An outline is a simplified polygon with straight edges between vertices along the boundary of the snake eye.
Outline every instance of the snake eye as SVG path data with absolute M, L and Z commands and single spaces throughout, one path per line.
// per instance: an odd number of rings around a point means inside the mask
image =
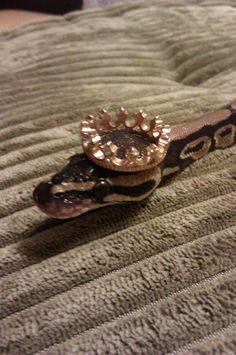
M 104 197 L 108 195 L 110 192 L 110 186 L 108 182 L 107 183 L 105 179 L 100 179 L 96 184 L 94 188 L 94 194 L 95 198 L 98 202 L 102 202 Z

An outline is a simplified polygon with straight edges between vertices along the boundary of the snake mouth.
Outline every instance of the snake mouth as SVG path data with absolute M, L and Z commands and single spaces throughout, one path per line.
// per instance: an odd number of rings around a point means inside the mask
M 66 218 L 75 217 L 84 213 L 92 209 L 98 208 L 92 199 L 88 198 L 86 195 L 78 193 L 77 191 L 70 191 L 63 193 L 52 193 L 52 189 L 54 185 L 50 180 L 46 182 L 41 182 L 35 189 L 33 193 L 33 197 L 35 202 L 41 211 L 45 213 L 51 217 L 63 219 Z

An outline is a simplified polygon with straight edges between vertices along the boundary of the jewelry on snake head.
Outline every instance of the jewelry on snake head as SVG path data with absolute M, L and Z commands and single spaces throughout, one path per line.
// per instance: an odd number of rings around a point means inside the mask
M 82 145 L 85 153 L 73 155 L 62 169 L 46 181 L 40 183 L 33 192 L 33 197 L 37 205 L 44 213 L 56 218 L 66 218 L 75 217 L 91 210 L 110 205 L 131 202 L 141 201 L 150 195 L 162 181 L 164 177 L 180 171 L 198 159 L 203 157 L 213 150 L 227 148 L 236 142 L 236 101 L 217 111 L 205 115 L 195 120 L 171 128 L 162 122 L 159 117 L 149 118 L 142 110 L 131 116 L 124 108 L 120 108 L 113 117 L 104 109 L 99 111 L 98 117 L 89 116 L 81 122 Z
M 96 164 L 108 169 L 122 171 L 126 172 L 131 171 L 138 171 L 148 169 L 161 163 L 166 155 L 170 141 L 170 125 L 164 125 L 158 116 L 150 120 L 147 119 L 147 114 L 141 110 L 132 117 L 128 113 L 122 106 L 118 111 L 115 119 L 104 109 L 100 110 L 98 119 L 92 116 L 88 116 L 81 124 L 81 131 L 83 148 L 88 157 Z

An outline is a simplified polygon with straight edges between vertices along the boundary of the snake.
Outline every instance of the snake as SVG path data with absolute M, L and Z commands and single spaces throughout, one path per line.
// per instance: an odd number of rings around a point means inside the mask
M 78 216 L 92 210 L 116 204 L 122 204 L 140 201 L 145 199 L 164 181 L 165 177 L 178 173 L 197 160 L 202 158 L 215 149 L 224 149 L 234 144 L 236 140 L 236 100 L 217 110 L 190 121 L 171 127 L 163 123 L 159 116 L 149 119 L 147 114 L 141 110 L 133 115 L 129 114 L 127 110 L 122 107 L 116 113 L 115 118 L 104 109 L 100 110 L 98 117 L 88 115 L 81 123 L 80 132 L 82 137 L 83 153 L 78 153 L 70 157 L 64 167 L 49 178 L 40 182 L 34 189 L 33 198 L 38 208 L 49 216 L 55 218 L 64 219 Z

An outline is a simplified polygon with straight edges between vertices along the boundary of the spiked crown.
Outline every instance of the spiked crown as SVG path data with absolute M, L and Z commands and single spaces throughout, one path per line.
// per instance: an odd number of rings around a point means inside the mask
M 82 142 L 84 151 L 93 162 L 107 169 L 123 171 L 134 171 L 145 170 L 161 163 L 165 156 L 170 142 L 169 133 L 170 135 L 170 129 L 169 125 L 164 125 L 161 119 L 157 116 L 150 120 L 147 119 L 147 114 L 141 110 L 132 117 L 128 113 L 122 106 L 113 118 L 105 109 L 99 110 L 99 117 L 88 116 L 81 124 L 81 128 Z

